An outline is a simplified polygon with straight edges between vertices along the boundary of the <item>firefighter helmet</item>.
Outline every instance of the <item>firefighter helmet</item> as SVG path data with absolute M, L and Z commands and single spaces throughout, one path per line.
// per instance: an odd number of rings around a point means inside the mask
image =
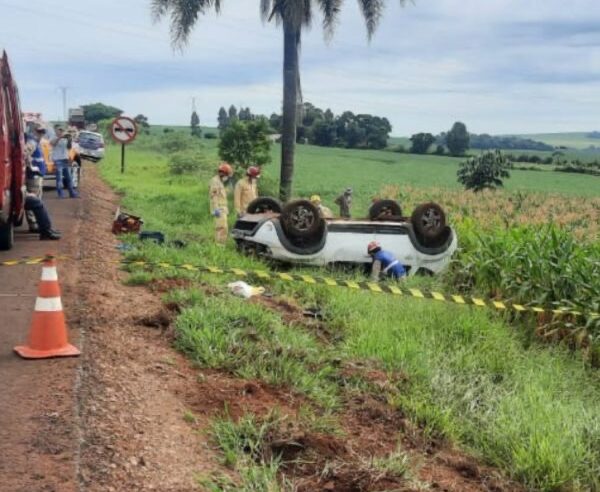
M 247 170 L 246 175 L 253 178 L 257 178 L 260 176 L 261 172 L 259 167 L 254 166 L 250 166 Z
M 225 162 L 221 162 L 218 168 L 219 175 L 220 174 L 222 174 L 228 176 L 232 176 L 233 174 L 233 170 L 230 164 L 229 164 Z
M 377 252 L 377 251 L 381 249 L 380 243 L 377 241 L 373 241 L 369 243 L 367 249 L 368 254 L 372 254 Z

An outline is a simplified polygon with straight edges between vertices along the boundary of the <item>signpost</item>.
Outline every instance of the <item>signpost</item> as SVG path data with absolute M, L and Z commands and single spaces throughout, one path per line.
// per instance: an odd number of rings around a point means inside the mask
M 121 144 L 121 173 L 124 173 L 125 167 L 125 146 L 133 141 L 136 137 L 138 132 L 136 123 L 132 118 L 124 116 L 119 116 L 112 121 L 110 129 L 113 140 Z

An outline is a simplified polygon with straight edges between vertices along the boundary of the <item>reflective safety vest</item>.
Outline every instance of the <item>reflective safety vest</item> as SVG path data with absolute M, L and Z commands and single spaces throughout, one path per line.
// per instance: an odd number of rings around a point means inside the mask
M 374 260 L 381 262 L 381 273 L 394 278 L 398 278 L 402 277 L 406 275 L 406 271 L 403 265 L 396 259 L 392 253 L 388 251 L 381 250 L 374 254 Z
M 31 155 L 31 162 L 32 166 L 39 168 L 39 171 L 42 177 L 46 174 L 47 170 L 44 154 L 39 141 L 31 140 L 35 145 L 35 149 Z

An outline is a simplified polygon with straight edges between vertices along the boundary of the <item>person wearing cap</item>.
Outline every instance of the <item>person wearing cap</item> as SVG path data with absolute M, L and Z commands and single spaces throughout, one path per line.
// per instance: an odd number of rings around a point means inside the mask
M 52 157 L 56 170 L 56 187 L 59 198 L 63 198 L 63 179 L 71 198 L 76 198 L 80 195 L 74 190 L 69 163 L 69 152 L 72 146 L 72 138 L 70 134 L 65 134 L 64 130 L 59 124 L 54 127 L 56 135 L 51 141 L 52 149 Z
M 223 246 L 226 242 L 228 233 L 228 210 L 227 193 L 225 188 L 225 184 L 233 174 L 233 169 L 228 163 L 222 162 L 218 167 L 216 175 L 209 181 L 209 190 L 210 212 L 215 219 L 215 241 Z
M 332 211 L 327 207 L 322 204 L 320 196 L 315 194 L 310 197 L 311 202 L 319 211 L 321 218 L 326 219 L 332 219 L 333 215 Z
M 368 244 L 367 251 L 373 260 L 371 271 L 371 280 L 375 282 L 379 281 L 381 277 L 397 279 L 404 277 L 407 273 L 404 267 L 395 257 L 391 252 L 382 249 L 380 243 L 376 241 L 373 241 Z
M 340 217 L 348 219 L 351 218 L 350 210 L 352 202 L 352 188 L 347 188 L 344 193 L 335 199 L 335 203 L 340 206 Z
M 247 169 L 245 177 L 237 181 L 234 190 L 234 208 L 238 217 L 242 216 L 247 210 L 249 204 L 258 197 L 257 181 L 260 176 L 260 169 L 255 166 L 251 166 Z

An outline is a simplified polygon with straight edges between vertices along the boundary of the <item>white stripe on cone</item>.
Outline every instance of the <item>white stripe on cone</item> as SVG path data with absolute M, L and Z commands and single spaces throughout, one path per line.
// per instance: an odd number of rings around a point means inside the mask
M 54 312 L 63 310 L 62 305 L 61 298 L 57 297 L 47 298 L 37 297 L 35 305 L 35 311 L 42 312 Z
M 42 272 L 41 280 L 44 281 L 56 281 L 58 280 L 57 271 L 55 266 L 51 266 L 53 267 L 43 267 Z

